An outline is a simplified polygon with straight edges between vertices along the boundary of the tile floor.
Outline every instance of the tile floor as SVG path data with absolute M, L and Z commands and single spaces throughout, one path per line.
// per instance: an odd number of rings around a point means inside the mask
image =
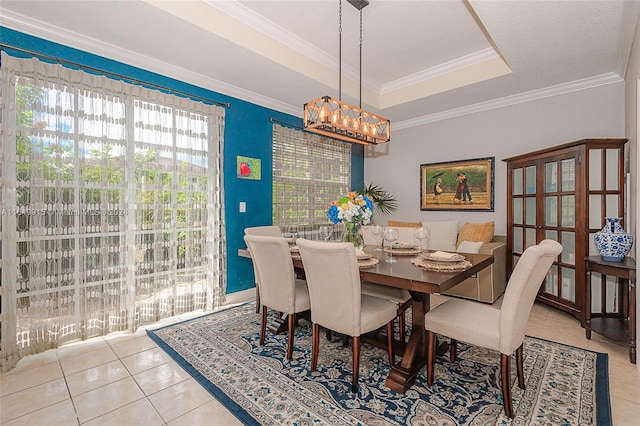
M 101 425 L 143 425 L 147 426 L 164 425 L 237 425 L 241 423 L 151 341 L 142 329 L 134 334 L 116 334 L 66 346 L 22 359 L 12 371 L 0 375 L 0 424 L 8 426 L 19 425 Z M 583 330 L 572 316 L 543 305 L 535 305 L 528 326 L 527 334 L 596 351 L 609 353 L 610 389 L 614 426 L 640 425 L 640 373 L 635 365 L 629 364 L 627 348 L 609 342 L 594 333 L 590 341 L 585 338 Z M 184 320 L 185 316 L 171 320 Z

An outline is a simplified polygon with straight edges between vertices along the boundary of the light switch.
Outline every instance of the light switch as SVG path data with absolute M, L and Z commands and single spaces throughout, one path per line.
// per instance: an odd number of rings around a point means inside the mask
M 240 202 L 239 205 L 239 212 L 242 213 L 246 212 L 246 202 Z

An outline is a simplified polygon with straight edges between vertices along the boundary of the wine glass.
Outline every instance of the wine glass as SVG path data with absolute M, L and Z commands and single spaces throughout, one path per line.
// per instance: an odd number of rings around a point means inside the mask
M 380 225 L 376 224 L 375 224 L 371 226 L 371 234 L 375 237 L 376 243 L 376 251 L 383 251 L 382 245 L 384 238 L 383 233 L 384 235 L 384 227 Z
M 324 225 L 319 227 L 319 236 L 327 243 L 331 234 L 331 230 L 330 230 L 329 226 Z
M 420 227 L 415 229 L 414 234 L 415 238 L 419 240 L 420 246 L 419 246 L 422 253 L 424 250 L 424 240 L 428 238 L 430 234 L 430 230 L 428 228 Z
M 289 225 L 287 235 L 289 239 L 290 237 L 290 244 L 295 245 L 298 235 L 298 227 L 295 225 Z
M 390 257 L 384 261 L 388 263 L 395 263 L 398 261 L 394 259 L 393 258 L 392 250 L 393 248 L 393 243 L 397 240 L 399 236 L 399 232 L 397 228 L 390 227 L 385 229 L 384 234 L 384 240 L 388 241 L 390 244 L 390 251 L 389 249 Z

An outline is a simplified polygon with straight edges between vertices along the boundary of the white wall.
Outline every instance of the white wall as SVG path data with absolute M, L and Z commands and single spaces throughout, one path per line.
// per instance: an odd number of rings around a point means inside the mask
M 509 157 L 585 138 L 612 137 L 625 137 L 625 82 L 620 82 L 599 87 L 445 120 L 407 129 L 393 130 L 391 143 L 365 148 L 365 183 L 375 182 L 398 198 L 399 210 L 392 215 L 394 219 L 411 221 L 422 220 L 433 221 L 455 219 L 472 222 L 496 221 L 496 234 L 504 235 L 506 231 L 506 165 L 502 160 Z M 495 212 L 448 212 L 420 211 L 420 164 L 487 157 L 495 157 Z M 387 217 L 374 218 L 378 223 L 385 224 Z
M 638 148 L 638 115 L 639 111 L 638 104 L 640 101 L 640 85 L 637 83 L 640 78 L 640 29 L 637 29 L 627 69 L 626 76 L 625 99 L 626 97 L 626 132 L 627 136 L 630 140 L 628 150 L 628 170 L 631 174 L 630 187 L 630 198 L 628 202 L 629 210 L 629 222 L 626 226 L 626 230 L 634 236 L 634 245 L 631 255 L 635 258 L 637 263 L 640 256 L 640 251 L 638 238 L 640 233 L 640 224 L 638 224 L 638 213 L 640 210 L 640 198 L 637 193 L 640 189 L 640 175 L 638 172 L 638 166 L 640 163 L 640 151 Z M 640 330 L 640 295 L 636 290 L 636 330 Z M 637 369 L 640 370 L 640 362 L 637 362 Z M 636 269 L 636 279 L 638 274 Z
M 633 234 L 635 239 L 634 247 L 635 251 L 634 258 L 638 259 L 640 252 L 638 248 L 638 212 L 640 208 L 640 197 L 638 197 L 638 191 L 640 187 L 640 177 L 638 173 L 638 164 L 640 164 L 640 150 L 638 150 L 638 103 L 640 98 L 638 80 L 640 77 L 640 29 L 636 34 L 626 73 L 625 87 L 626 111 L 626 134 L 629 139 L 627 155 L 628 163 L 627 171 L 631 173 L 630 191 L 630 199 L 628 200 L 629 212 L 629 222 L 625 227 L 628 232 Z M 638 307 L 640 307 L 640 298 Z

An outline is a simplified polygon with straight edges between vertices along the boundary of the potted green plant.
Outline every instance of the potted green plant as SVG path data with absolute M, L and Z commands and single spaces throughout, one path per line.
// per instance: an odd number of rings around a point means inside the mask
M 369 185 L 363 184 L 362 188 L 356 193 L 369 196 L 372 200 L 375 207 L 374 211 L 379 213 L 382 215 L 389 215 L 398 209 L 397 200 L 387 191 L 380 186 L 371 182 Z

